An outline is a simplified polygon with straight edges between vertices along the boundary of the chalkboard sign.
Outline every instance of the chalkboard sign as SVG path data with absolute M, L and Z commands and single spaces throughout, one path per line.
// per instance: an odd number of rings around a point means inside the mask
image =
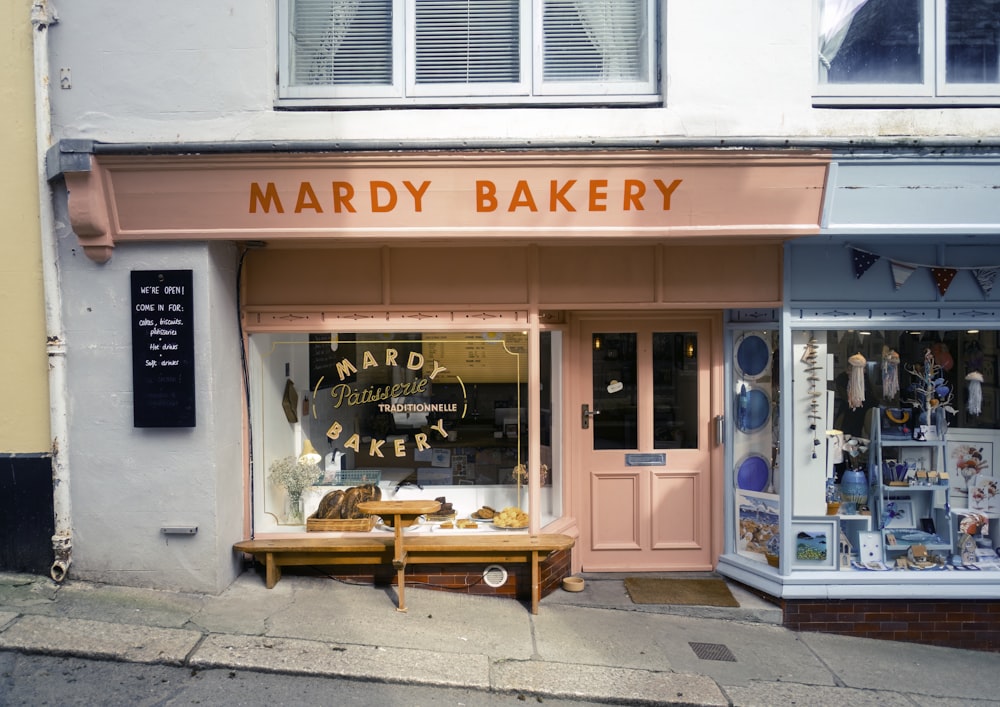
M 134 401 L 134 427 L 195 427 L 195 385 L 192 270 L 168 270 L 164 271 L 132 271 L 131 277 L 133 377 Z
M 337 369 L 337 363 L 346 360 L 354 364 L 356 356 L 355 351 L 355 334 L 311 333 L 309 337 L 310 390 L 329 388 L 336 384 L 341 383 Z M 331 345 L 331 340 L 336 342 L 336 350 Z M 348 377 L 349 381 L 353 381 L 353 377 Z

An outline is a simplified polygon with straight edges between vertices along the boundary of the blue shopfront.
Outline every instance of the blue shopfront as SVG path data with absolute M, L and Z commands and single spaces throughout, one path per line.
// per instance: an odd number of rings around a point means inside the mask
M 826 186 L 821 233 L 785 245 L 784 309 L 730 313 L 727 377 L 728 403 L 726 545 L 718 570 L 780 601 L 788 627 L 999 650 L 1000 542 L 1000 379 L 998 375 L 1000 291 L 992 286 L 1000 265 L 1000 201 L 996 196 L 1000 154 L 969 149 L 949 153 L 873 151 L 834 155 Z

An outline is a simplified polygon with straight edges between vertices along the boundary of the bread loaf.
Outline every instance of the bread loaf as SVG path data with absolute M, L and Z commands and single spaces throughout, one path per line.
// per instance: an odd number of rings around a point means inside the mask
M 335 519 L 340 518 L 340 514 L 345 492 L 339 489 L 328 493 L 321 499 L 315 515 L 316 519 Z

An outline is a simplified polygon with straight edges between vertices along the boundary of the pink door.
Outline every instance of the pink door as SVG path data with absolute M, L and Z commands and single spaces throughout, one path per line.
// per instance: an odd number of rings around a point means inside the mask
M 716 441 L 711 419 L 711 360 L 712 328 L 710 319 L 602 318 L 580 319 L 580 403 L 573 411 L 577 454 L 582 510 L 580 552 L 584 571 L 662 571 L 705 570 L 713 568 L 711 468 Z

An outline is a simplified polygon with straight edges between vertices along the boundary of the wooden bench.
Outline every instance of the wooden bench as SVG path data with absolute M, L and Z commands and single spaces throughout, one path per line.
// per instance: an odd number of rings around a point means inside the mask
M 522 533 L 458 534 L 441 533 L 407 535 L 405 541 L 406 564 L 449 563 L 527 563 L 531 569 L 531 612 L 537 615 L 540 598 L 540 565 L 551 553 L 572 548 L 575 539 L 563 534 L 547 534 L 533 535 Z M 235 550 L 252 555 L 265 566 L 265 586 L 270 589 L 280 580 L 282 566 L 367 564 L 393 564 L 395 541 L 393 536 L 364 536 L 356 537 L 301 537 L 274 539 L 270 538 L 240 541 L 233 546 Z

